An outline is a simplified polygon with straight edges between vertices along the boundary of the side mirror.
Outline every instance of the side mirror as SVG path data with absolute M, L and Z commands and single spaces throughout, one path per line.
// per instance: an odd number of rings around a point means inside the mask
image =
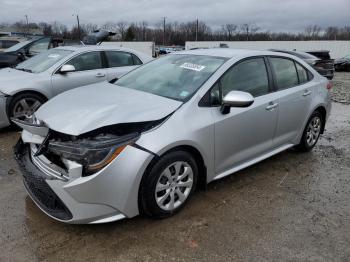
M 22 52 L 18 52 L 17 55 L 17 56 L 20 61 L 24 61 L 25 60 L 25 56 Z
M 63 65 L 60 70 L 59 72 L 63 74 L 70 72 L 74 72 L 76 70 L 74 66 L 73 65 L 65 64 L 67 65 Z
M 223 100 L 221 108 L 221 113 L 223 114 L 227 114 L 230 112 L 230 108 L 233 107 L 248 107 L 253 104 L 254 100 L 254 98 L 250 93 L 239 91 L 230 91 L 223 99 Z

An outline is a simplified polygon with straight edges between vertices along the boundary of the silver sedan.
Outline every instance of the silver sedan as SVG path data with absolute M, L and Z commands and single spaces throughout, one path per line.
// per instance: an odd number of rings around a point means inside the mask
M 104 223 L 142 214 L 156 218 L 164 218 L 175 214 L 184 207 L 197 187 L 226 176 L 294 146 L 298 151 L 309 151 L 314 147 L 324 129 L 331 107 L 329 90 L 331 86 L 328 80 L 320 75 L 310 66 L 300 59 L 291 55 L 264 51 L 217 49 L 182 52 L 171 54 L 142 66 L 120 78 L 115 84 L 101 83 L 65 92 L 42 106 L 35 114 L 32 125 L 16 121 L 24 130 L 16 148 L 16 157 L 23 174 L 25 186 L 29 194 L 40 209 L 53 218 L 66 223 Z
M 114 81 L 131 70 L 144 63 L 149 62 L 152 58 L 142 53 L 127 49 L 117 47 L 89 46 L 84 46 L 68 47 L 69 46 L 52 49 L 42 53 L 24 62 L 19 64 L 14 68 L 8 68 L 0 70 L 0 128 L 8 126 L 12 117 L 22 119 L 30 117 L 34 111 L 38 109 L 44 102 L 61 93 L 70 89 L 86 85 L 104 81 Z

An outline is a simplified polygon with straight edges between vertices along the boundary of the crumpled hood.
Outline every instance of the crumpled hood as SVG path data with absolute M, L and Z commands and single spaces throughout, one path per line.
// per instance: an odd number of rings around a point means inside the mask
M 107 82 L 85 86 L 68 91 L 57 96 L 45 103 L 35 114 L 36 118 L 44 122 L 50 129 L 66 134 L 77 136 L 102 127 L 124 123 L 132 123 L 158 120 L 165 117 L 175 111 L 182 103 L 178 101 L 147 93 L 111 84 Z
M 0 91 L 6 94 L 10 95 L 19 88 L 23 88 L 26 83 L 31 83 L 31 81 L 36 81 L 39 76 L 38 74 L 35 74 L 18 70 L 11 68 L 3 68 L 5 69 L 0 69 Z M 20 82 L 22 86 L 18 86 Z

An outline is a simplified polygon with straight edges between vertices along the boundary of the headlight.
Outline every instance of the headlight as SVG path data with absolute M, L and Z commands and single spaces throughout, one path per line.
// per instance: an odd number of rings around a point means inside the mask
M 63 142 L 57 141 L 50 141 L 48 145 L 48 151 L 60 156 L 66 159 L 77 162 L 83 165 L 84 169 L 84 175 L 90 175 L 97 172 L 110 163 L 124 150 L 126 146 L 134 143 L 139 137 L 138 132 L 124 136 L 104 135 L 100 135 L 93 138 L 85 139 L 81 139 L 74 141 Z

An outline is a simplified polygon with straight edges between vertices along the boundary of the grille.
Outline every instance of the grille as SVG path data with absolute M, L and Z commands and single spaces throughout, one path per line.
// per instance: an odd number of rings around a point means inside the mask
M 48 185 L 44 179 L 36 176 L 30 173 L 24 174 L 24 182 L 25 186 L 35 202 L 45 211 L 52 216 L 58 219 L 63 220 L 68 220 L 72 218 L 72 215 L 62 202 Z
M 45 176 L 32 162 L 30 155 L 30 150 L 28 146 L 24 145 L 21 139 L 15 147 L 15 153 L 17 162 L 21 171 L 23 175 L 24 180 L 24 184 L 28 192 L 32 198 L 38 205 L 42 209 L 47 213 L 52 216 L 58 219 L 63 220 L 69 220 L 73 217 L 71 213 L 68 209 L 49 186 L 45 180 Z

